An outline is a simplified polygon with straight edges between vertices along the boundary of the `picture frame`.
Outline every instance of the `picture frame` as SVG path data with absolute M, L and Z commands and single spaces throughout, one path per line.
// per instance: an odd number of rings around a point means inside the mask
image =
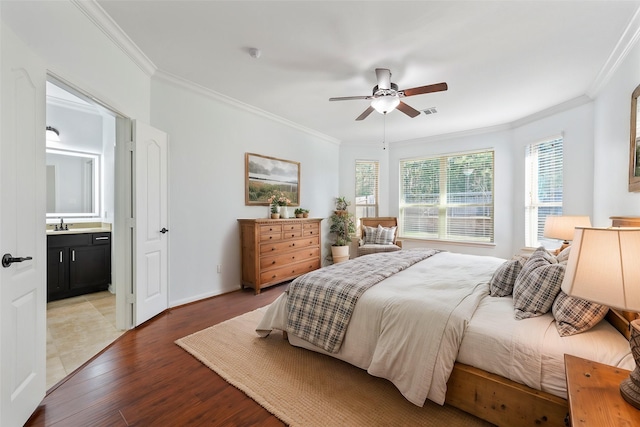
M 634 89 L 631 97 L 630 126 L 630 137 L 629 160 L 629 179 L 628 192 L 640 192 L 640 137 L 638 134 L 638 120 L 640 120 L 640 114 L 638 114 L 639 105 L 637 101 L 640 94 L 640 85 Z
M 269 206 L 268 198 L 275 193 L 279 194 L 282 193 L 292 202 L 287 206 L 299 206 L 300 200 L 300 163 L 298 162 L 252 153 L 245 153 L 245 205 L 262 206 Z

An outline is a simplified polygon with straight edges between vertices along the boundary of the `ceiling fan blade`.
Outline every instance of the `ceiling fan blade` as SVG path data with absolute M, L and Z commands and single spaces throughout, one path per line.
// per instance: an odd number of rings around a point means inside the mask
M 412 118 L 417 117 L 420 113 L 420 112 L 412 107 L 401 101 L 397 107 L 397 109 L 404 113 Z
M 356 121 L 360 121 L 363 120 L 374 111 L 374 108 L 370 106 L 361 114 L 361 115 L 356 118 Z
M 335 97 L 329 98 L 329 101 L 334 101 L 353 100 L 364 100 L 371 99 L 374 97 L 370 96 L 351 96 L 347 97 Z
M 447 83 L 443 82 L 441 83 L 424 86 L 407 89 L 405 89 L 399 92 L 405 96 L 412 96 L 421 94 L 437 92 L 442 91 L 447 91 L 448 87 Z
M 375 71 L 377 79 L 378 85 L 378 89 L 390 89 L 391 87 L 391 83 L 390 81 L 391 77 L 391 73 L 389 69 L 376 68 Z

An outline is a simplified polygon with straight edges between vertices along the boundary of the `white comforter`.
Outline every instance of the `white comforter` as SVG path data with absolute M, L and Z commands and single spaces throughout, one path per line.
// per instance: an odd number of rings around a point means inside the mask
M 340 351 L 330 355 L 367 370 L 370 374 L 390 380 L 410 402 L 422 407 L 427 397 L 440 405 L 445 401 L 446 383 L 453 367 L 466 326 L 482 298 L 488 294 L 488 283 L 494 271 L 505 259 L 442 252 L 384 280 L 363 294 L 355 308 Z M 272 303 L 256 330 L 260 336 L 266 336 L 274 329 L 286 330 L 286 292 Z M 320 348 L 289 334 L 291 344 L 327 354 Z

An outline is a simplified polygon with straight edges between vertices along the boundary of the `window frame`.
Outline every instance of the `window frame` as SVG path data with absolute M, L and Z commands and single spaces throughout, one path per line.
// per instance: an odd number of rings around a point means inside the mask
M 488 148 L 462 152 L 441 154 L 430 156 L 422 156 L 413 158 L 401 159 L 399 163 L 399 238 L 471 245 L 495 245 L 495 149 Z M 450 179 L 448 165 L 449 160 L 457 157 L 470 156 L 491 153 L 490 168 L 490 183 L 489 202 L 481 203 L 468 202 L 464 203 L 448 201 L 453 198 L 454 192 L 448 193 L 447 186 Z M 408 162 L 431 161 L 438 160 L 438 201 L 433 203 L 404 203 L 406 188 L 404 188 L 403 176 L 404 164 Z M 489 232 L 483 235 L 461 235 L 462 238 L 453 238 L 455 230 L 459 233 L 461 229 L 450 225 L 452 218 L 468 218 L 464 215 L 457 216 L 450 214 L 450 209 L 471 208 L 488 209 L 490 215 L 481 217 L 489 221 Z M 437 212 L 437 236 L 420 236 L 407 231 L 406 211 L 407 207 L 432 209 Z
M 355 200 L 354 202 L 356 222 L 359 226 L 360 222 L 360 218 L 369 217 L 375 217 L 379 216 L 379 206 L 380 162 L 377 160 L 356 160 L 355 165 Z M 375 188 L 373 196 L 375 203 L 358 203 L 358 198 L 359 178 L 358 167 L 362 164 L 369 164 L 374 165 L 375 171 L 374 186 Z M 367 213 L 372 207 L 374 211 L 374 215 L 361 215 L 361 213 Z
M 524 210 L 524 219 L 525 247 L 537 247 L 552 244 L 557 242 L 553 240 L 547 240 L 542 235 L 544 228 L 544 221 L 539 217 L 541 207 L 550 211 L 543 218 L 550 215 L 563 215 L 564 200 L 564 136 L 561 134 L 548 137 L 528 144 L 524 147 L 525 151 L 524 155 L 525 169 L 525 182 L 524 195 L 525 199 Z M 540 201 L 538 197 L 539 193 L 540 173 L 539 162 L 530 159 L 532 155 L 538 156 L 541 147 L 546 144 L 558 143 L 559 142 L 562 146 L 560 161 L 560 165 L 554 167 L 555 173 L 559 172 L 562 179 L 561 188 L 561 196 L 560 201 Z M 533 146 L 537 152 L 532 153 Z M 555 158 L 554 162 L 559 161 Z

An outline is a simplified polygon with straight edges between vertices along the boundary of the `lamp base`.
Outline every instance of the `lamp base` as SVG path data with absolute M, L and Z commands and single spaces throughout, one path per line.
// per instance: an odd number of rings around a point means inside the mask
M 636 368 L 631 372 L 629 378 L 623 380 L 620 386 L 620 392 L 624 400 L 636 408 L 640 410 L 640 320 L 633 320 L 631 324 L 630 348 L 636 364 Z

